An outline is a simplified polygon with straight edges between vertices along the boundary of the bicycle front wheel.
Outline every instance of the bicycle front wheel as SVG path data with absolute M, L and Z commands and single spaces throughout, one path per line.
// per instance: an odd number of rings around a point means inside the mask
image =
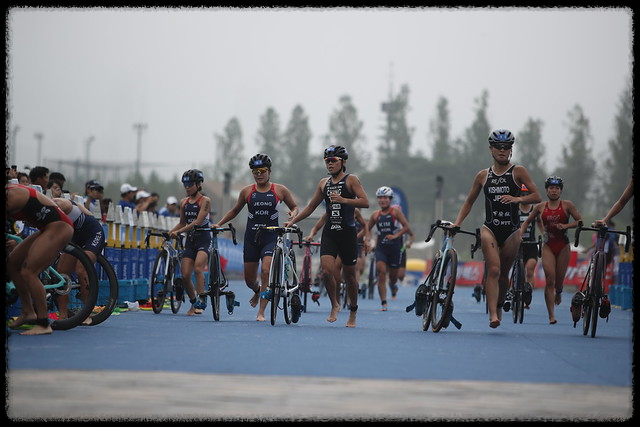
M 221 275 L 219 255 L 215 247 L 212 251 L 210 258 L 209 275 L 209 293 L 212 309 L 213 318 L 216 322 L 220 320 L 220 310 L 221 288 Z
M 514 323 L 523 323 L 524 305 L 523 293 L 524 285 L 524 262 L 518 258 L 514 264 L 511 279 L 510 287 L 512 290 L 512 317 Z
M 91 314 L 91 321 L 90 325 L 93 326 L 97 325 L 103 322 L 111 315 L 117 304 L 119 286 L 117 276 L 112 266 L 103 254 L 99 254 L 97 258 L 97 263 L 102 269 L 107 277 L 107 281 L 99 281 L 99 294 L 104 292 L 108 295 L 103 309 L 95 314 Z
M 55 320 L 51 323 L 52 330 L 67 330 L 79 325 L 85 320 L 89 318 L 97 300 L 99 287 L 97 273 L 94 265 L 84 251 L 78 246 L 72 243 L 68 243 L 59 257 L 54 264 L 53 268 L 67 280 L 67 286 L 68 292 L 67 297 L 67 318 Z M 67 259 L 63 263 L 63 267 L 59 264 L 64 255 Z M 81 270 L 81 274 L 76 273 L 77 270 Z M 81 265 L 82 269 L 78 269 L 78 264 Z
M 370 258 L 370 262 L 368 278 L 368 298 L 373 300 L 374 296 L 374 291 L 377 286 L 377 275 L 375 255 L 374 257 L 373 253 Z
M 452 300 L 454 291 L 457 272 L 457 254 L 454 249 L 449 249 L 445 254 L 442 263 L 442 269 L 440 272 L 438 286 L 434 295 L 431 309 L 432 331 L 437 333 L 448 322 L 452 309 Z
M 168 257 L 167 251 L 161 250 L 156 257 L 151 277 L 150 295 L 151 299 L 152 309 L 154 313 L 158 314 L 162 311 L 166 295 L 167 288 L 166 283 L 166 277 Z
M 270 279 L 269 286 L 271 294 L 270 319 L 271 325 L 275 325 L 277 314 L 278 306 L 280 298 L 282 278 L 282 270 L 284 266 L 284 262 L 282 250 L 278 247 L 275 247 L 270 268 Z

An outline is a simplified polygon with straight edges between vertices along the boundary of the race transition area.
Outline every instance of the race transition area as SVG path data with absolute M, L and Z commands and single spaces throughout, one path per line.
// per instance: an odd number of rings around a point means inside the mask
M 524 324 L 514 324 L 510 313 L 504 313 L 501 327 L 490 329 L 484 303 L 475 301 L 470 287 L 456 287 L 454 316 L 463 324 L 461 331 L 452 326 L 438 333 L 422 331 L 421 318 L 404 310 L 413 301 L 414 287 L 402 286 L 396 300 L 389 300 L 389 311 L 381 312 L 378 298 L 359 300 L 357 328 L 346 328 L 347 310 L 342 310 L 336 323 L 328 323 L 329 299 L 322 296 L 319 307 L 312 303 L 297 324 L 285 324 L 281 311 L 275 325 L 255 321 L 257 310 L 249 305 L 250 292 L 242 280 L 230 284 L 241 304 L 230 316 L 223 310 L 219 323 L 214 321 L 209 306 L 202 315 L 186 317 L 186 305 L 175 315 L 167 307 L 159 315 L 149 311 L 124 312 L 95 327 L 80 327 L 46 336 L 21 336 L 9 330 L 6 342 L 7 414 L 11 420 L 95 419 L 140 420 L 384 420 L 410 421 L 433 420 L 627 420 L 633 416 L 632 310 L 613 309 L 608 322 L 600 318 L 597 337 L 583 336 L 580 324 L 574 329 L 569 310 L 570 293 L 565 292 L 562 304 L 557 309 L 558 324 L 549 326 L 542 290 L 535 290 L 531 309 L 525 312 Z

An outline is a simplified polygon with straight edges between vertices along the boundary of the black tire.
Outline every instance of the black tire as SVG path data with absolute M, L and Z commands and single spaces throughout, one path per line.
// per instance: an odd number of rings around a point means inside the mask
M 176 284 L 175 277 L 177 271 L 178 261 L 177 259 L 173 259 L 170 268 L 170 273 L 168 279 L 170 279 L 168 288 L 170 289 L 170 306 L 173 314 L 177 314 L 179 311 L 184 298 L 184 288 L 180 298 L 178 298 L 178 292 Z
M 301 285 L 301 289 L 303 293 L 303 297 L 304 301 L 302 305 L 303 309 L 303 312 L 306 312 L 307 307 L 308 295 L 312 291 L 311 287 L 312 283 L 311 276 L 311 261 L 310 257 L 305 256 L 303 259 L 303 265 Z
M 291 320 L 293 323 L 297 323 L 301 315 L 302 311 L 302 303 L 299 294 L 295 293 L 291 296 Z
M 374 298 L 374 291 L 377 286 L 377 277 L 376 260 L 373 252 L 370 257 L 370 262 L 368 278 L 368 296 L 369 300 Z
M 280 297 L 283 262 L 283 254 L 280 248 L 275 247 L 270 270 L 270 279 L 269 286 L 271 293 L 270 320 L 271 325 L 275 325 Z
M 97 300 L 99 288 L 97 272 L 94 265 L 84 251 L 78 246 L 72 243 L 68 243 L 65 247 L 62 252 L 76 258 L 84 268 L 87 274 L 88 286 L 87 294 L 84 300 L 80 297 L 80 292 L 81 284 L 76 273 L 64 275 L 69 278 L 68 309 L 68 318 L 55 320 L 51 323 L 52 330 L 67 330 L 79 325 L 90 316 L 95 306 Z M 57 260 L 52 267 L 55 268 Z M 62 271 L 57 273 L 63 274 Z
M 605 258 L 604 254 L 598 254 L 594 271 L 596 272 L 592 278 L 593 303 L 591 315 L 591 337 L 595 338 L 596 334 L 600 305 L 600 300 L 604 293 L 605 267 Z
M 517 259 L 513 267 L 510 283 L 510 288 L 512 292 L 512 317 L 514 323 L 522 323 L 523 320 L 524 304 L 523 292 L 524 288 L 524 279 L 523 275 L 524 269 L 524 264 L 521 259 Z
M 216 322 L 220 320 L 221 283 L 222 281 L 221 270 L 219 259 L 219 255 L 216 249 L 213 249 L 210 256 L 209 275 L 209 293 L 212 309 L 213 318 Z
M 441 258 L 437 257 L 434 259 L 434 263 L 429 274 L 425 280 L 425 284 L 427 285 L 427 293 L 426 302 L 424 308 L 422 323 L 422 328 L 424 332 L 430 329 L 431 319 L 431 314 L 433 298 L 433 294 L 436 287 L 435 281 L 435 277 L 440 266 Z
M 99 254 L 97 258 L 97 263 L 104 272 L 107 278 L 107 281 L 99 281 L 100 288 L 104 287 L 103 291 L 108 292 L 108 296 L 104 308 L 99 312 L 91 316 L 91 326 L 97 325 L 105 321 L 111 314 L 117 305 L 118 297 L 118 290 L 119 288 L 117 276 L 112 266 L 103 254 Z
M 446 253 L 442 265 L 443 273 L 440 278 L 434 295 L 431 309 L 432 329 L 433 332 L 439 332 L 442 327 L 451 314 L 452 308 L 452 301 L 457 273 L 457 254 L 454 249 L 449 249 Z
M 158 314 L 162 311 L 168 287 L 165 275 L 166 265 L 168 261 L 168 254 L 166 250 L 162 250 L 157 254 L 156 258 L 151 276 L 150 292 L 150 296 L 153 312 Z

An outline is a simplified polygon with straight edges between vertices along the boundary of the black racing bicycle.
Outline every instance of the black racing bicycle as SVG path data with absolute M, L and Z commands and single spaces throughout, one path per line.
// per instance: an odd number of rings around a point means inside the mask
M 605 291 L 606 260 L 605 247 L 608 233 L 626 235 L 625 252 L 629 251 L 631 240 L 631 227 L 627 226 L 625 231 L 616 231 L 604 226 L 583 227 L 583 222 L 579 221 L 575 234 L 575 246 L 579 246 L 579 236 L 582 231 L 593 231 L 597 233 L 596 245 L 595 250 L 591 256 L 588 269 L 580 289 L 572 298 L 570 309 L 575 328 L 578 321 L 583 318 L 583 335 L 590 333 L 593 339 L 596 335 L 598 317 L 608 319 L 610 312 L 610 302 Z
M 223 271 L 218 244 L 218 234 L 225 232 L 231 232 L 233 244 L 237 246 L 236 235 L 236 230 L 230 222 L 227 227 L 195 226 L 194 230 L 210 230 L 212 234 L 212 247 L 209 259 L 209 268 L 208 287 L 204 294 L 199 295 L 201 298 L 209 296 L 212 307 L 213 318 L 216 322 L 220 320 L 220 303 L 223 295 L 225 298 L 227 311 L 229 315 L 233 314 L 234 308 L 241 304 L 235 298 L 235 293 L 227 288 L 229 283 Z

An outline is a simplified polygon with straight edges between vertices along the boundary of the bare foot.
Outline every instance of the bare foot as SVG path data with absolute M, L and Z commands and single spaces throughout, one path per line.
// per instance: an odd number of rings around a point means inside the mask
M 338 306 L 332 306 L 332 309 L 330 315 L 327 319 L 328 322 L 332 323 L 336 321 L 337 319 L 337 314 L 340 310 L 340 305 L 336 305 Z
M 358 313 L 354 311 L 350 311 L 349 316 L 349 318 L 345 326 L 348 327 L 356 327 L 356 313 Z
M 549 323 L 552 324 L 552 325 L 557 323 L 557 320 L 554 318 L 550 318 Z
M 495 319 L 497 320 L 490 321 L 489 326 L 492 328 L 498 328 L 496 327 L 500 326 L 501 321 L 499 319 Z
M 26 331 L 20 333 L 20 335 L 41 335 L 50 334 L 52 333 L 52 329 L 49 325 L 45 327 L 39 325 L 35 325 L 34 327 Z
M 560 305 L 562 298 L 562 294 L 560 293 L 556 293 L 555 296 L 555 305 Z
M 195 310 L 193 306 L 187 311 L 186 315 L 189 316 L 194 316 L 195 312 Z
M 92 325 L 92 321 L 91 317 L 88 317 L 88 318 L 84 320 L 81 324 L 83 326 L 88 326 Z
M 256 320 L 256 321 L 263 322 L 265 321 L 264 314 L 262 313 L 258 313 Z
M 260 292 L 256 293 L 252 297 L 249 302 L 251 306 L 252 307 L 256 307 L 259 301 L 260 297 Z

